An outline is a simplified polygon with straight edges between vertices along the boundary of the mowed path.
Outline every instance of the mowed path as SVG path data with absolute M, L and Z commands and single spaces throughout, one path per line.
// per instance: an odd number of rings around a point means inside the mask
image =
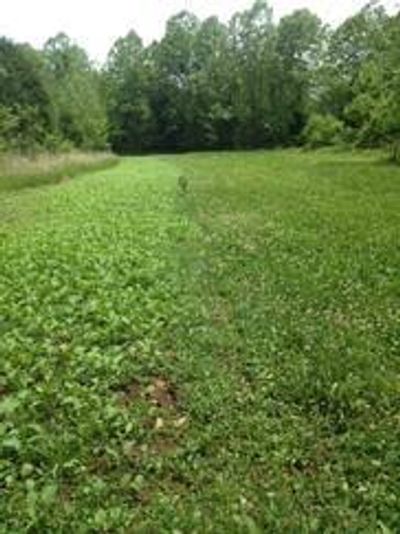
M 384 530 L 398 527 L 399 469 L 399 283 L 400 170 L 374 161 L 374 157 L 333 154 L 306 155 L 290 151 L 267 153 L 208 154 L 124 159 L 115 169 L 83 176 L 62 184 L 0 195 L 0 366 L 1 515 L 6 531 L 97 532 L 223 532 Z M 179 176 L 185 176 L 190 186 L 185 194 L 178 188 Z

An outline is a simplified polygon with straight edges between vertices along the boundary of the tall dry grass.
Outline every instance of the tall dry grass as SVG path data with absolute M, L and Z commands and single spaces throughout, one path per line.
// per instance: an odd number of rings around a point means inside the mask
M 0 154 L 0 192 L 18 189 L 26 187 L 33 187 L 52 183 L 56 183 L 66 178 L 71 178 L 80 173 L 106 168 L 113 165 L 118 161 L 117 157 L 110 153 L 70 152 L 69 153 L 55 154 L 45 153 L 32 156 L 26 156 L 18 154 Z

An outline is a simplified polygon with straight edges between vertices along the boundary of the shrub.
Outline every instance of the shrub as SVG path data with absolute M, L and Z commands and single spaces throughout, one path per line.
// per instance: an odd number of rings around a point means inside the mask
M 39 111 L 36 106 L 18 105 L 8 106 L 0 105 L 0 151 L 5 151 L 36 152 L 43 143 L 45 135 L 45 128 L 40 120 Z
M 9 107 L 0 105 L 0 152 L 8 150 L 11 146 L 12 139 L 17 128 L 18 124 L 18 119 Z
M 310 115 L 310 117 L 306 126 L 303 131 L 302 137 L 306 145 L 312 148 L 335 145 L 341 141 L 344 130 L 344 123 L 330 114 L 323 115 L 317 114 Z

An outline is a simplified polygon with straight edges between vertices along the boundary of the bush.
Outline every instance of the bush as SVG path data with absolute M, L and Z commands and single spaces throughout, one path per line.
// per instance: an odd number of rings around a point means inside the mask
M 35 106 L 22 105 L 6 106 L 0 105 L 0 151 L 36 152 L 43 143 L 45 136 L 45 128 L 40 120 L 39 111 Z
M 12 141 L 15 132 L 18 126 L 18 119 L 9 107 L 0 105 L 0 152 L 6 151 L 11 148 Z
M 323 115 L 317 114 L 310 115 L 310 117 L 302 135 L 304 143 L 311 148 L 316 148 L 326 146 L 331 146 L 339 143 L 342 139 L 344 131 L 344 123 L 330 114 Z

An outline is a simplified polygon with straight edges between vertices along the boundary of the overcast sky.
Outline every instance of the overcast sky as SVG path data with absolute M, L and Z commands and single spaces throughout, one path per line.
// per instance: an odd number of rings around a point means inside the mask
M 17 41 L 28 42 L 38 47 L 42 46 L 47 39 L 60 31 L 66 32 L 72 38 L 85 47 L 92 59 L 102 61 L 116 38 L 124 35 L 133 27 L 147 43 L 162 36 L 167 18 L 183 9 L 188 9 L 202 18 L 212 15 L 217 15 L 223 20 L 227 20 L 234 12 L 248 8 L 253 4 L 253 0 L 66 0 L 0 0 L 1 7 L 0 20 L 0 33 Z M 316 13 L 325 21 L 336 24 L 363 6 L 367 0 L 272 0 L 269 4 L 273 6 L 276 18 L 302 7 L 307 7 Z M 384 0 L 382 3 L 389 7 L 395 6 L 400 0 Z

